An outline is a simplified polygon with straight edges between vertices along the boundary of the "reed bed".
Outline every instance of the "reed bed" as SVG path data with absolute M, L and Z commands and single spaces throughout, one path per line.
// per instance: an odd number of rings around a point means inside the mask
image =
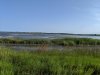
M 84 38 L 66 38 L 52 39 L 22 39 L 8 38 L 1 38 L 0 40 L 0 44 L 22 44 L 35 45 L 39 45 L 37 44 L 42 45 L 40 44 L 45 45 L 54 45 L 67 46 L 73 46 L 86 45 L 94 45 L 92 46 L 96 45 L 100 45 L 100 40 L 98 39 Z
M 19 51 L 13 50 L 9 48 L 0 47 L 0 75 L 100 75 L 100 54 L 99 50 L 95 51 L 85 50 L 80 50 L 66 51 L 68 50 L 62 51 L 55 50 L 49 51 L 28 51 L 22 50 L 24 51 Z

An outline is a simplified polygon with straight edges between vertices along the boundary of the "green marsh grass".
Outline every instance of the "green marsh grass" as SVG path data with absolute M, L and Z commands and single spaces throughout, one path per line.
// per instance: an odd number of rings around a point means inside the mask
M 37 44 L 42 44 L 46 45 L 44 44 L 49 45 L 56 45 L 67 46 L 71 46 L 84 45 L 94 45 L 92 46 L 96 45 L 100 45 L 100 40 L 98 39 L 84 38 L 65 38 L 51 39 L 21 39 L 7 38 L 0 38 L 0 44 L 34 44 L 32 45 Z
M 100 55 L 99 51 L 95 52 L 95 51 L 83 50 L 65 51 L 56 51 L 58 50 L 52 51 L 16 51 L 8 48 L 0 47 L 0 75 L 100 75 Z

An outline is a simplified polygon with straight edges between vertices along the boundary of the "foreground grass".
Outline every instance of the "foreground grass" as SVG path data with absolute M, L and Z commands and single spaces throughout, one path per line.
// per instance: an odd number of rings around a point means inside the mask
M 39 51 L 34 52 L 26 51 L 16 51 L 9 49 L 1 47 L 0 48 L 0 75 L 100 75 L 100 55 L 99 51 L 80 50 L 68 51 L 41 51 L 43 52 Z

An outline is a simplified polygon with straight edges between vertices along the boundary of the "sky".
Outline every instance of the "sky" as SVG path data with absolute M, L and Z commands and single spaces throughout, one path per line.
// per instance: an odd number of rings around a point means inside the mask
M 73 33 L 90 34 L 100 34 L 100 0 L 0 0 L 0 31 L 4 31 L 21 32 L 39 32 L 56 33 Z

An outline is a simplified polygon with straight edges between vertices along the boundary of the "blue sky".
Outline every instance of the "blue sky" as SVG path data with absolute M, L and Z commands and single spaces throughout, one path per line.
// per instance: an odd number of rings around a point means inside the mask
M 65 33 L 95 33 L 99 34 L 100 32 L 100 0 L 0 0 L 0 31 L 20 31 L 25 32 L 23 31 L 30 32 L 51 32 L 58 33 L 56 32 Z

